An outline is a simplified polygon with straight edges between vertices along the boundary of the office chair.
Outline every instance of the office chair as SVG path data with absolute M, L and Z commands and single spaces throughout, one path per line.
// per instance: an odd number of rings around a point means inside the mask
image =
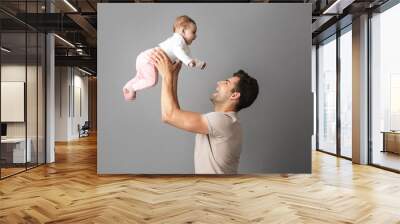
M 88 132 L 90 128 L 89 123 L 89 121 L 85 121 L 84 125 L 81 128 L 79 124 L 78 123 L 79 134 L 79 138 L 82 137 L 87 137 L 89 135 Z

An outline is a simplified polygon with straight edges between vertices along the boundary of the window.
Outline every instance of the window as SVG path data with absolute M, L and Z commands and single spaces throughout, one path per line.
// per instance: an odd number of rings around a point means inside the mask
M 352 158 L 352 37 L 351 26 L 348 26 L 342 33 L 340 37 L 340 123 L 340 144 L 341 142 L 340 150 L 340 154 L 345 157 Z
M 332 153 L 336 153 L 336 74 L 336 36 L 334 35 L 325 42 L 319 45 L 318 52 L 318 149 Z
M 400 32 L 398 28 L 398 23 L 400 20 L 400 3 L 379 14 L 374 14 L 371 20 L 371 101 L 371 128 L 372 152 L 371 156 L 373 164 L 397 170 L 400 170 L 400 138 L 400 133 L 391 131 L 400 131 L 400 65 L 399 61 L 400 43 Z

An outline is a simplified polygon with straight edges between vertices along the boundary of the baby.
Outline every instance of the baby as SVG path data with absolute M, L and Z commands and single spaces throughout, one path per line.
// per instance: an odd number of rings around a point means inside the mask
M 189 67 L 195 67 L 203 70 L 206 66 L 206 63 L 198 59 L 191 57 L 189 46 L 196 38 L 196 33 L 197 27 L 195 21 L 186 15 L 177 17 L 173 26 L 173 35 L 158 45 L 168 56 L 172 62 L 182 61 L 182 63 Z M 124 97 L 126 101 L 133 101 L 136 97 L 136 91 L 151 87 L 157 84 L 158 76 L 158 72 L 151 57 L 154 47 L 141 52 L 137 57 L 136 62 L 136 68 L 137 72 L 135 77 L 127 82 L 123 88 Z

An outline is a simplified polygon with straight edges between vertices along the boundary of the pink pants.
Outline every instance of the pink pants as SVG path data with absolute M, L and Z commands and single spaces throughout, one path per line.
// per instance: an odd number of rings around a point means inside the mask
M 136 76 L 127 82 L 123 88 L 124 99 L 127 101 L 131 101 L 135 100 L 136 96 L 136 91 L 148 88 L 153 86 L 157 84 L 158 76 L 158 72 L 155 66 L 153 61 L 150 57 L 153 49 L 149 49 L 142 52 L 137 56 L 136 61 L 136 72 L 137 70 Z

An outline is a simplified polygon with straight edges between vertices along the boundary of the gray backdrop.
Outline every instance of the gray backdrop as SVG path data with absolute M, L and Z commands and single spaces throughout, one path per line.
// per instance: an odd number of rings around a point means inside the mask
M 191 46 L 193 56 L 207 61 L 207 69 L 203 71 L 182 67 L 178 88 L 178 95 L 182 109 L 204 113 L 214 110 L 208 96 L 215 91 L 217 80 L 224 80 L 239 69 L 243 69 L 258 80 L 260 88 L 259 96 L 253 105 L 239 113 L 243 129 L 243 145 L 239 168 L 239 173 L 273 173 L 278 172 L 311 173 L 312 100 L 311 89 L 311 4 L 264 4 L 260 3 L 182 4 L 114 4 L 107 3 L 98 5 L 98 174 L 142 173 L 149 174 L 183 174 L 194 173 L 194 142 L 195 134 L 183 131 L 162 123 L 160 111 L 160 82 L 155 87 L 138 92 L 136 101 L 132 103 L 123 101 L 122 86 L 135 75 L 135 58 L 141 51 L 155 46 L 172 34 L 172 24 L 177 16 L 187 14 L 198 23 L 197 38 Z

